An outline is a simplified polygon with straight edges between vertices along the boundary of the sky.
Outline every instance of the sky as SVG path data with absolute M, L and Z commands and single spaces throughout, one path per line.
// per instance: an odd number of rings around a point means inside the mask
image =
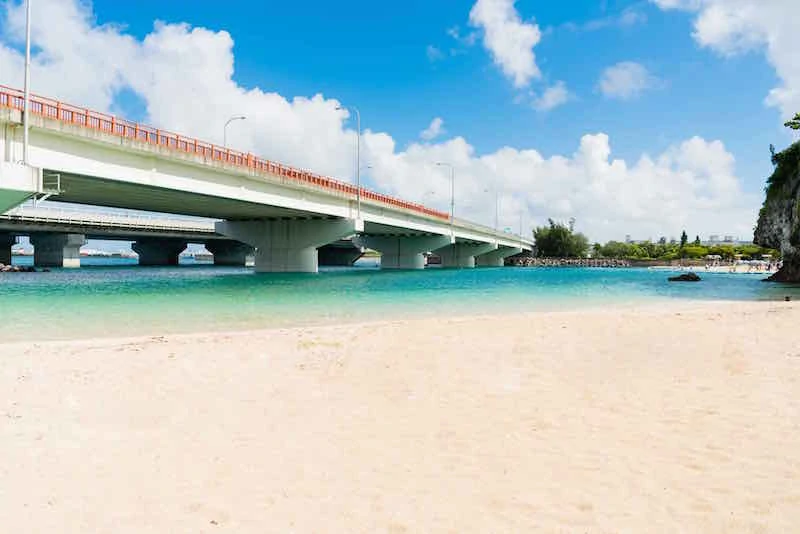
M 576 220 L 576 227 L 594 240 L 675 238 L 685 229 L 690 235 L 728 235 L 751 240 L 766 177 L 770 174 L 769 145 L 786 146 L 793 139 L 782 123 L 800 109 L 800 56 L 794 53 L 800 10 L 796 0 L 575 0 L 566 3 L 540 0 L 409 0 L 397 4 L 359 0 L 344 1 L 266 2 L 253 0 L 203 1 L 33 0 L 33 47 L 32 90 L 41 94 L 221 144 L 225 120 L 235 114 L 248 117 L 228 127 L 229 146 L 349 181 L 355 180 L 355 106 L 361 114 L 363 182 L 371 188 L 447 210 L 450 202 L 449 173 L 435 162 L 449 162 L 455 169 L 456 215 L 493 226 L 498 199 L 501 227 L 527 230 L 548 220 Z M 21 0 L 0 0 L 0 84 L 22 88 L 24 10 Z

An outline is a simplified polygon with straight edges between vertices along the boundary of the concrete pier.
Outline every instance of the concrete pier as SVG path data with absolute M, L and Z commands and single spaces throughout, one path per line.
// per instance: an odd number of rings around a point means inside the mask
M 12 264 L 12 248 L 17 242 L 17 238 L 15 235 L 6 233 L 0 233 L 0 263 L 7 265 Z
M 424 269 L 425 263 L 423 253 L 450 245 L 452 239 L 448 236 L 438 235 L 436 236 L 360 236 L 357 241 L 366 247 L 381 252 L 381 269 Z
M 205 248 L 213 254 L 213 259 L 214 265 L 221 266 L 245 266 L 247 256 L 254 254 L 253 246 L 233 240 L 225 241 L 210 241 L 205 244 Z
M 80 267 L 80 248 L 87 243 L 84 235 L 80 234 L 68 234 L 42 233 L 40 234 L 32 234 L 30 238 L 31 243 L 34 247 L 34 265 L 38 267 L 52 267 L 75 268 Z
M 522 252 L 522 248 L 516 248 L 500 246 L 495 250 L 475 257 L 475 265 L 482 267 L 503 267 L 505 263 L 505 258 L 518 254 Z
M 496 250 L 498 246 L 494 243 L 472 243 L 458 242 L 433 251 L 441 258 L 443 267 L 454 268 L 473 268 L 476 264 L 476 257 Z
M 255 246 L 255 272 L 281 272 L 314 273 L 318 272 L 318 248 L 329 243 L 351 236 L 363 229 L 363 222 L 352 219 L 286 219 L 285 220 L 223 221 L 216 223 L 216 231 L 231 238 Z
M 318 250 L 318 260 L 320 266 L 339 266 L 343 267 L 350 266 L 362 256 L 364 252 L 364 247 L 357 245 L 352 240 L 342 240 L 322 246 Z
M 139 266 L 178 266 L 180 253 L 184 251 L 187 245 L 186 241 L 178 239 L 156 238 L 147 238 L 138 240 L 132 244 L 132 249 L 139 255 Z

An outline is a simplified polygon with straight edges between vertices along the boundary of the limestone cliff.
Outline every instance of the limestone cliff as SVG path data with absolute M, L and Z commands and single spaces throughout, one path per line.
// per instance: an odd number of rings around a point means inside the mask
M 773 155 L 775 170 L 767 181 L 766 198 L 760 212 L 753 242 L 761 246 L 780 250 L 783 258 L 783 267 L 768 280 L 782 282 L 800 282 L 800 141 L 781 152 Z

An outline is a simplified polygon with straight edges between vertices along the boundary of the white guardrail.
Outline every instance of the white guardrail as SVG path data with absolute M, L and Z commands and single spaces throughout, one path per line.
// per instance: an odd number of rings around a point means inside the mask
M 66 206 L 62 207 L 22 205 L 0 215 L 0 220 L 9 220 L 19 222 L 82 225 L 97 227 L 158 230 L 171 231 L 182 231 L 215 234 L 214 221 L 204 221 L 190 220 L 153 215 L 134 213 L 93 212 L 77 207 Z

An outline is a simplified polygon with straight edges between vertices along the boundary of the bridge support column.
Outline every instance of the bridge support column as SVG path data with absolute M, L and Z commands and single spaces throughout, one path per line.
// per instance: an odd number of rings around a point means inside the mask
M 186 241 L 176 239 L 156 238 L 146 238 L 138 240 L 132 244 L 132 249 L 139 255 L 139 266 L 178 266 L 180 253 L 184 251 L 187 245 Z
M 41 234 L 33 234 L 30 239 L 31 243 L 34 247 L 34 265 L 40 267 L 52 267 L 75 268 L 80 267 L 80 248 L 87 243 L 84 235 L 80 234 L 67 234 L 43 233 Z
M 381 252 L 381 269 L 423 269 L 425 265 L 424 253 L 452 243 L 451 236 L 438 236 L 360 236 L 357 241 L 368 248 Z
M 364 247 L 346 239 L 340 241 L 331 243 L 323 246 L 318 249 L 318 260 L 320 266 L 336 266 L 343 267 L 352 266 L 357 260 L 363 256 L 364 251 Z
M 245 266 L 247 256 L 252 255 L 254 251 L 252 246 L 237 241 L 223 240 L 217 241 L 210 241 L 205 244 L 205 248 L 213 254 L 214 265 L 221 266 Z
M 318 248 L 324 245 L 352 235 L 363 229 L 363 222 L 350 219 L 292 219 L 288 220 L 225 221 L 216 223 L 216 231 L 231 238 L 255 246 L 255 272 L 281 272 L 314 273 L 318 272 Z
M 17 242 L 17 237 L 12 234 L 4 234 L 0 234 L 0 263 L 6 265 L 10 265 L 12 262 L 12 248 Z
M 503 267 L 505 258 L 521 253 L 522 249 L 518 247 L 513 247 L 499 246 L 496 250 L 480 255 L 475 258 L 475 262 L 476 266 L 487 267 Z
M 497 246 L 495 243 L 470 243 L 458 242 L 439 249 L 434 252 L 441 257 L 443 267 L 472 268 L 476 266 L 475 257 L 496 250 Z

